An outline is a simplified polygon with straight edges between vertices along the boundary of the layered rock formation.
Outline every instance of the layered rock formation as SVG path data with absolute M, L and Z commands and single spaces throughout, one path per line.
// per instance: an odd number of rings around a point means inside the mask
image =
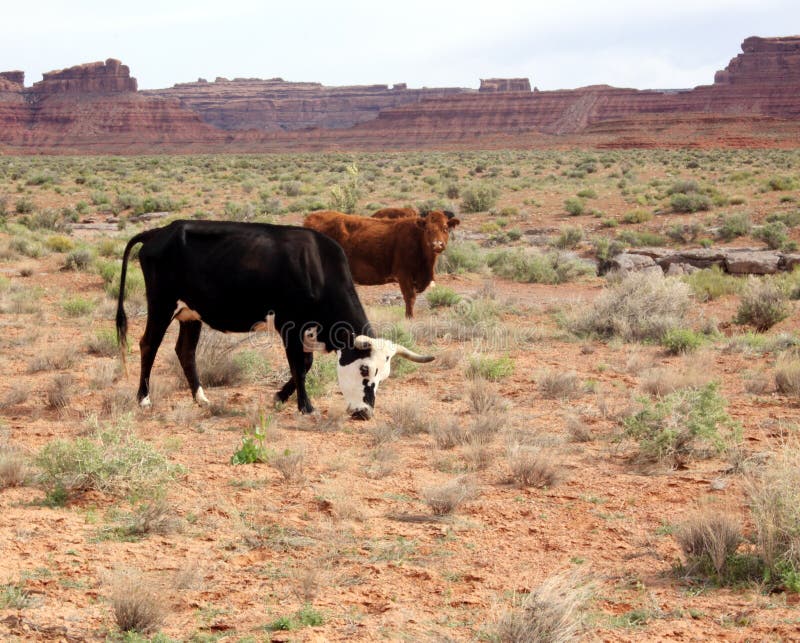
M 500 78 L 494 78 L 490 79 L 480 79 L 480 83 L 479 92 L 512 92 L 516 91 L 531 92 L 530 79 L 524 78 L 504 79 Z
M 131 78 L 129 69 L 118 60 L 108 59 L 104 62 L 97 62 L 79 65 L 64 69 L 43 74 L 43 80 L 33 85 L 33 94 L 38 97 L 67 93 L 80 94 L 115 93 L 120 92 L 137 92 L 137 83 L 135 78 Z
M 531 91 L 528 79 L 482 79 L 480 91 L 458 88 L 408 89 L 405 84 L 333 87 L 312 83 L 289 83 L 279 79 L 219 79 L 176 85 L 169 89 L 139 92 L 127 67 L 113 59 L 48 73 L 31 88 L 24 88 L 24 73 L 17 71 L 0 73 L 0 145 L 25 152 L 93 150 L 120 153 L 171 151 L 244 151 L 510 147 L 581 145 L 628 147 L 707 145 L 754 146 L 796 146 L 800 136 L 800 37 L 752 38 L 743 41 L 743 52 L 716 76 L 714 84 L 689 90 L 631 90 L 601 85 L 571 90 Z
M 178 84 L 169 89 L 143 91 L 148 96 L 177 99 L 184 106 L 198 113 L 204 121 L 224 130 L 238 130 L 253 129 L 276 132 L 317 128 L 344 129 L 376 118 L 381 111 L 406 104 L 415 104 L 427 99 L 442 98 L 460 93 L 474 91 L 458 88 L 408 89 L 405 84 L 356 86 L 327 87 L 317 83 L 287 82 L 279 78 L 266 80 L 237 78 L 233 80 L 218 78 L 212 83 L 201 80 L 195 83 Z

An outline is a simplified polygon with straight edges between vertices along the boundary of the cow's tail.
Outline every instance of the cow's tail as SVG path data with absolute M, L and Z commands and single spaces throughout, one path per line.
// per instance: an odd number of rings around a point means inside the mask
M 149 230 L 138 234 L 131 238 L 125 247 L 122 259 L 122 264 L 116 318 L 117 341 L 124 374 L 127 375 L 126 351 L 127 351 L 127 317 L 124 308 L 124 297 L 127 268 L 128 259 L 133 246 L 140 242 L 144 243 L 152 236 L 155 230 Z

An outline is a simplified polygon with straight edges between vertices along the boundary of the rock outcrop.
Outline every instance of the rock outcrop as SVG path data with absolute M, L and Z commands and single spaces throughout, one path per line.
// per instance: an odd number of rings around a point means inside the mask
M 511 79 L 495 78 L 490 79 L 480 79 L 480 83 L 479 92 L 515 92 L 519 91 L 526 92 L 531 92 L 530 80 L 526 78 L 515 78 Z
M 778 251 L 752 248 L 731 248 L 672 250 L 661 248 L 632 248 L 608 260 L 604 267 L 604 272 L 617 271 L 622 273 L 658 270 L 668 275 L 686 274 L 696 270 L 717 266 L 727 273 L 743 275 L 748 274 L 761 275 L 793 270 L 800 262 L 800 258 L 797 254 Z
M 66 69 L 50 72 L 43 74 L 43 80 L 33 85 L 32 92 L 39 99 L 46 96 L 57 94 L 90 94 L 128 92 L 137 92 L 137 82 L 135 78 L 131 78 L 129 69 L 118 60 L 108 59 L 104 62 L 97 62 L 79 65 Z
M 381 111 L 407 104 L 416 104 L 424 100 L 437 99 L 461 93 L 475 91 L 460 88 L 410 89 L 404 84 L 355 86 L 327 87 L 317 83 L 287 82 L 280 78 L 264 80 L 239 78 L 232 80 L 218 78 L 212 83 L 200 80 L 195 83 L 178 84 L 169 89 L 142 91 L 145 96 L 177 99 L 185 107 L 199 114 L 203 121 L 224 130 L 241 130 L 252 129 L 274 132 L 302 130 L 311 128 L 344 129 L 376 118 Z

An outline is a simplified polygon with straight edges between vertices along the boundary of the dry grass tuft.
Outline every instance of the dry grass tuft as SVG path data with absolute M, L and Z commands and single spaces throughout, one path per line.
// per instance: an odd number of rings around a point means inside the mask
M 287 449 L 282 453 L 270 458 L 269 464 L 282 474 L 284 481 L 294 483 L 304 481 L 304 454 L 301 452 L 293 452 Z
M 675 369 L 663 368 L 646 370 L 640 382 L 641 390 L 653 396 L 663 397 L 678 390 L 687 388 L 698 389 L 708 384 L 711 379 L 707 370 L 703 372 L 694 367 Z
M 462 476 L 444 484 L 425 488 L 422 492 L 423 497 L 434 515 L 441 516 L 452 514 L 464 501 L 474 497 L 476 491 L 474 484 L 469 478 Z
M 800 395 L 800 359 L 789 357 L 784 357 L 779 360 L 775 369 L 775 384 L 779 393 L 795 397 Z
M 730 558 L 736 551 L 742 541 L 742 531 L 740 523 L 736 517 L 710 509 L 708 509 L 693 516 L 679 526 L 675 533 L 675 538 L 686 560 L 689 573 L 701 572 L 710 564 L 719 579 L 725 576 L 726 566 Z
M 516 443 L 509 448 L 508 459 L 511 480 L 516 484 L 523 487 L 549 488 L 555 486 L 560 479 L 559 464 L 554 459 L 553 454 L 536 446 L 526 446 Z
M 504 643 L 529 643 L 536 642 L 559 643 L 578 640 L 583 629 L 583 612 L 591 596 L 591 590 L 584 577 L 574 572 L 563 572 L 546 578 L 539 587 L 525 597 L 517 607 L 507 613 L 500 619 L 497 629 L 497 638 Z
M 175 512 L 175 508 L 171 506 L 163 499 L 159 498 L 151 502 L 140 504 L 135 510 L 125 521 L 124 529 L 126 533 L 137 536 L 142 536 L 153 534 L 166 535 L 180 530 L 181 523 Z
M 116 623 L 121 632 L 135 632 L 141 634 L 147 634 L 158 630 L 162 625 L 166 615 L 165 606 L 165 597 L 144 578 L 139 572 L 130 570 L 116 573 L 111 582 L 111 594 L 110 598 Z
M 468 396 L 471 413 L 475 414 L 496 413 L 505 411 L 506 405 L 504 399 L 488 381 L 482 378 L 476 378 L 471 381 L 468 390 Z
M 373 449 L 370 453 L 371 461 L 366 467 L 365 472 L 368 478 L 375 480 L 384 478 L 393 472 L 397 458 L 397 452 L 386 444 L 382 444 Z
M 399 435 L 408 436 L 423 433 L 429 433 L 431 426 L 431 421 L 423 410 L 431 406 L 425 403 L 425 400 L 415 399 L 407 399 L 391 407 L 388 411 L 390 418 L 390 423 Z
M 68 348 L 49 354 L 39 355 L 33 358 L 28 364 L 28 373 L 35 373 L 56 370 L 64 370 L 72 368 L 75 364 L 77 360 L 77 350 L 74 348 Z
M 0 409 L 7 408 L 23 404 L 27 401 L 30 391 L 28 385 L 24 383 L 14 385 L 10 390 L 9 389 L 0 401 Z
M 0 489 L 23 486 L 27 478 L 28 472 L 26 457 L 15 448 L 4 447 L 0 449 Z
M 291 587 L 295 597 L 304 604 L 311 604 L 318 595 L 321 583 L 320 578 L 320 569 L 319 560 L 314 563 L 310 563 L 302 566 L 298 569 L 294 570 L 291 575 Z
M 571 440 L 574 442 L 591 442 L 594 438 L 591 427 L 586 424 L 581 418 L 575 415 L 568 415 L 566 418 L 566 428 Z
M 60 374 L 53 378 L 45 391 L 46 404 L 49 409 L 60 410 L 65 409 L 69 404 L 72 386 L 73 386 L 73 377 L 68 374 Z
M 438 449 L 451 449 L 465 441 L 465 432 L 461 427 L 457 419 L 453 418 L 448 422 L 441 424 L 432 423 L 430 432 Z
M 581 394 L 581 384 L 576 372 L 557 372 L 546 370 L 538 378 L 538 387 L 541 394 L 544 398 L 555 399 L 565 399 L 577 397 Z

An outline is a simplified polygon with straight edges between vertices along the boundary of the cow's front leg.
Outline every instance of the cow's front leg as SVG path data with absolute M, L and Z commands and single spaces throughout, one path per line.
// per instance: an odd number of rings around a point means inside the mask
M 399 283 L 401 291 L 405 304 L 405 314 L 406 318 L 413 318 L 413 310 L 416 298 L 416 292 L 413 283 L 409 281 L 400 281 Z
M 282 392 L 289 391 L 289 396 L 294 388 L 297 392 L 297 398 L 298 410 L 302 413 L 306 414 L 313 413 L 314 409 L 308 396 L 305 386 L 306 373 L 310 369 L 313 362 L 313 355 L 304 351 L 302 345 L 299 341 L 295 343 L 290 341 L 286 349 L 287 357 L 292 375 L 291 381 L 287 382 L 278 394 L 279 398 Z

